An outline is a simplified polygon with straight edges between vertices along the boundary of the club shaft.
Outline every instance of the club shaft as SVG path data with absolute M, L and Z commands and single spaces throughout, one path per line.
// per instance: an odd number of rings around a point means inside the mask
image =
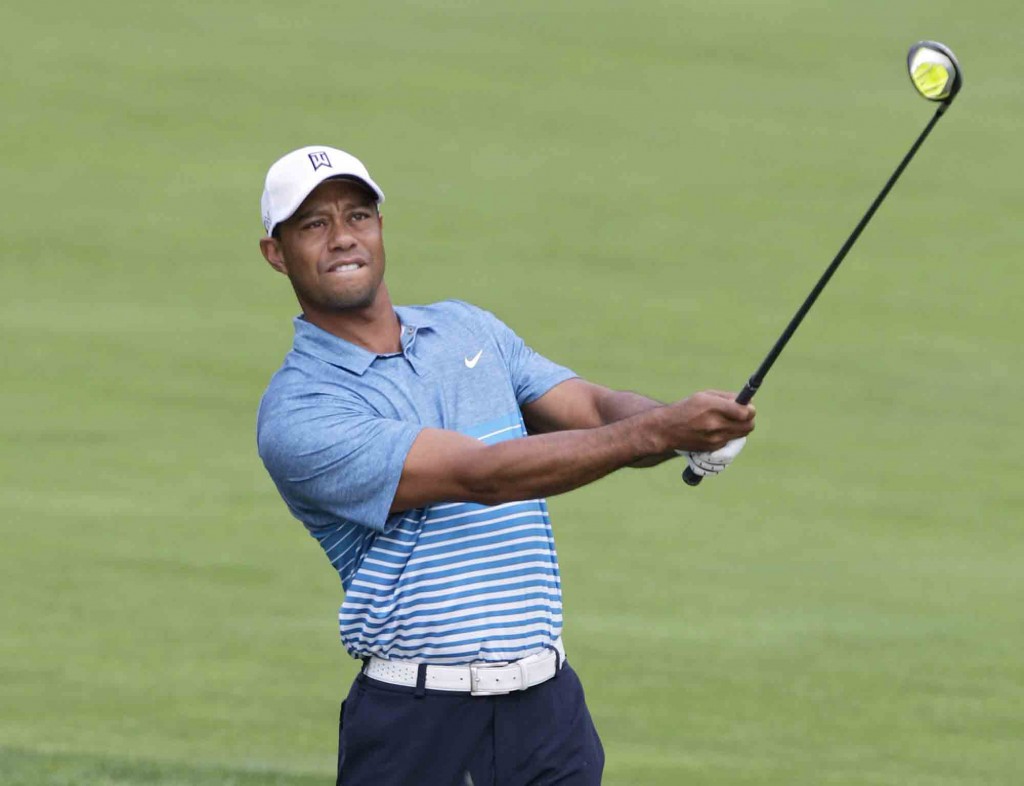
M 914 156 L 943 114 L 949 104 L 941 104 L 937 110 L 845 242 L 758 368 L 737 397 L 737 403 L 747 404 L 760 387 L 765 377 L 850 250 Z
M 736 398 L 736 403 L 745 404 L 750 402 L 763 383 L 765 377 L 776 361 L 819 296 L 890 191 L 947 108 L 950 103 L 942 103 L 902 160 L 836 255 L 758 368 L 748 380 Z M 688 467 L 682 476 L 688 485 L 697 486 L 702 478 Z

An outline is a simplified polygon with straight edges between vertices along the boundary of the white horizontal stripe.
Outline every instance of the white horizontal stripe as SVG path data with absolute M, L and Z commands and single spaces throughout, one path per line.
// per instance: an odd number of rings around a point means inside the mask
M 413 540 L 402 540 L 381 536 L 375 541 L 371 551 L 377 548 L 378 544 L 384 543 L 410 547 L 414 547 L 417 541 Z
M 518 432 L 521 431 L 521 427 L 519 423 L 515 424 L 476 438 L 480 441 L 483 441 L 492 437 L 514 430 Z
M 439 551 L 435 553 L 412 557 L 407 564 L 407 569 L 403 573 L 403 577 L 414 577 L 420 574 L 421 570 L 409 570 L 414 566 L 418 566 L 428 562 L 435 562 L 446 559 L 445 563 L 433 566 L 438 569 L 450 570 L 468 564 L 473 564 L 473 561 L 458 558 L 489 551 L 499 552 L 483 559 L 492 560 L 504 559 L 524 552 L 516 547 L 525 544 L 542 544 L 550 549 L 553 545 L 550 536 L 542 530 L 538 535 L 506 539 L 499 543 L 483 544 L 478 544 L 465 548 L 448 551 Z
M 502 625 L 468 632 L 453 632 L 445 635 L 433 636 L 422 634 L 411 636 L 387 634 L 375 637 L 377 645 L 399 644 L 406 647 L 421 645 L 430 648 L 449 647 L 453 645 L 472 643 L 483 640 L 491 636 L 495 637 L 529 633 L 539 630 L 546 630 L 552 623 L 561 622 L 561 617 L 552 617 L 550 621 L 524 622 L 514 625 Z M 357 634 L 352 641 L 368 642 L 366 638 Z M 509 646 L 511 642 L 503 639 L 502 646 Z M 427 638 L 435 640 L 427 644 Z
M 500 517 L 493 518 L 446 527 L 436 531 L 432 530 L 426 530 L 421 534 L 420 543 L 428 542 L 441 536 L 445 536 L 454 532 L 513 521 L 524 518 L 540 518 L 537 510 L 528 510 Z M 546 527 L 547 521 L 541 521 Z
M 464 560 L 460 562 L 423 567 L 415 571 L 388 572 L 366 568 L 361 565 L 354 578 L 353 587 L 361 586 L 391 591 L 407 592 L 425 584 L 450 583 L 458 582 L 460 577 L 454 574 L 445 576 L 440 574 L 456 572 L 463 568 L 491 565 L 485 572 L 506 572 L 534 567 L 546 564 L 549 568 L 557 564 L 556 555 L 551 548 L 533 548 Z M 546 556 L 551 558 L 545 562 L 534 562 L 514 563 L 515 558 L 524 558 Z M 471 571 L 463 574 L 463 577 L 476 575 Z
M 557 592 L 548 597 L 523 599 L 517 602 L 488 604 L 444 613 L 433 614 L 428 618 L 417 617 L 406 619 L 363 620 L 362 630 L 369 631 L 374 629 L 381 630 L 391 625 L 403 626 L 411 630 L 419 629 L 440 630 L 455 624 L 463 626 L 485 623 L 486 618 L 473 620 L 468 617 L 484 612 L 489 614 L 518 609 L 524 609 L 523 614 L 535 615 L 543 612 L 539 610 L 525 611 L 526 606 L 546 607 L 548 612 L 561 613 L 561 605 Z M 511 615 L 505 619 L 512 619 Z
M 469 596 L 457 598 L 448 598 L 435 595 L 431 597 L 417 599 L 416 603 L 397 607 L 378 609 L 364 606 L 355 611 L 345 611 L 345 605 L 338 613 L 339 622 L 344 622 L 350 626 L 360 621 L 370 620 L 375 624 L 382 624 L 412 615 L 419 615 L 425 612 L 429 613 L 441 609 L 443 614 L 451 613 L 462 614 L 472 613 L 474 608 L 492 608 L 491 604 L 510 602 L 522 604 L 532 604 L 547 600 L 561 601 L 560 586 L 541 586 L 537 585 L 510 590 L 488 593 L 477 593 Z M 459 609 L 452 608 L 456 606 L 467 607 Z
M 464 599 L 453 597 L 453 593 L 460 592 L 476 593 L 479 589 L 479 597 L 497 596 L 501 593 L 486 593 L 482 591 L 495 587 L 504 587 L 513 581 L 526 585 L 507 592 L 512 593 L 531 591 L 545 591 L 560 592 L 559 576 L 544 572 L 537 572 L 518 577 L 514 579 L 504 578 L 467 584 L 460 584 L 457 588 L 420 592 L 412 596 L 402 597 L 401 611 L 438 607 L 471 599 L 478 594 L 471 594 Z M 349 605 L 348 600 L 355 597 L 374 598 L 363 593 L 349 591 L 346 596 L 346 601 L 339 613 L 339 620 L 365 616 L 367 609 L 377 615 L 391 615 L 398 607 L 398 600 L 393 598 L 390 603 L 380 606 L 365 604 L 359 606 L 357 610 L 347 613 L 343 610 Z M 556 586 L 551 588 L 544 585 L 553 581 Z M 434 598 L 443 600 L 437 603 L 429 603 Z
M 432 505 L 428 508 L 431 510 L 436 510 L 449 509 L 455 507 L 459 507 L 467 505 L 479 505 L 479 503 L 453 502 L 448 503 L 443 503 Z
M 345 632 L 346 641 L 375 642 L 379 647 L 395 643 L 406 647 L 429 642 L 433 646 L 441 646 L 447 641 L 463 643 L 473 642 L 487 636 L 495 636 L 506 630 L 509 636 L 541 627 L 546 628 L 561 617 L 542 612 L 538 613 L 490 620 L 472 621 L 462 624 L 444 626 L 435 630 L 421 629 L 383 633 L 372 631 L 366 632 L 354 629 Z M 513 646 L 522 642 L 505 640 L 502 646 Z
M 372 571 L 369 567 L 365 570 L 367 575 L 385 576 L 397 580 L 401 578 L 404 566 L 404 563 L 399 563 L 389 562 L 385 560 L 376 560 L 368 556 L 364 561 L 363 565 L 374 565 L 384 567 L 389 567 L 397 570 L 397 572 Z
M 368 559 L 371 557 L 375 557 L 378 555 L 388 555 L 398 557 L 404 560 L 408 558 L 413 552 L 412 550 L 404 552 L 389 550 L 391 549 L 379 548 L 375 546 L 368 553 Z M 381 564 L 397 564 L 395 563 L 389 563 L 385 560 L 380 560 Z
M 359 584 L 365 584 L 369 586 L 380 586 L 381 588 L 394 587 L 402 577 L 402 573 L 386 573 L 372 570 L 368 568 L 361 567 L 358 574 Z M 369 577 L 390 580 L 387 584 L 380 585 L 369 582 L 364 582 L 362 577 Z
M 460 562 L 422 568 L 414 571 L 407 570 L 400 575 L 401 582 L 399 587 L 399 591 L 407 591 L 412 588 L 420 585 L 424 578 L 459 570 L 466 568 L 522 558 L 534 557 L 543 555 L 550 557 L 554 562 L 554 556 L 551 548 L 523 549 L 518 551 L 464 560 Z M 369 575 L 398 579 L 398 576 L 381 574 L 367 571 Z M 456 580 L 452 575 L 440 579 L 448 582 Z M 507 570 L 517 566 L 504 565 L 502 569 Z M 362 570 L 359 577 L 362 578 Z M 494 569 L 499 569 L 496 565 Z
M 511 642 L 502 642 L 507 646 L 521 645 L 524 649 L 510 650 L 498 650 L 488 647 L 488 652 L 482 653 L 482 645 L 487 644 L 483 641 L 478 648 L 470 647 L 475 653 L 468 658 L 458 652 L 466 653 L 467 647 L 462 647 L 454 652 L 450 650 L 436 653 L 422 652 L 422 659 L 436 665 L 464 665 L 472 661 L 481 659 L 490 662 L 506 662 L 525 657 L 543 648 L 544 643 L 548 642 L 553 634 L 556 638 L 561 633 L 559 628 L 552 631 L 539 631 L 536 636 L 529 638 Z M 414 657 L 410 653 L 403 651 L 392 654 L 396 658 L 407 658 Z M 363 654 L 355 653 L 354 657 L 363 657 L 365 650 Z M 416 659 L 420 659 L 420 654 L 415 654 Z M 379 654 L 387 654 L 384 650 Z
M 467 572 L 458 577 L 442 577 L 412 582 L 401 587 L 402 599 L 395 598 L 399 602 L 404 602 L 406 598 L 417 595 L 419 588 L 429 587 L 447 583 L 460 582 L 479 577 L 516 570 L 528 570 L 546 568 L 550 571 L 550 576 L 557 576 L 556 563 L 552 560 L 525 562 L 512 566 L 494 566 L 490 568 Z M 390 590 L 394 589 L 393 584 L 379 585 L 372 582 L 363 581 L 361 573 L 353 581 L 353 588 L 357 585 Z M 346 596 L 377 598 L 376 595 L 359 592 L 350 588 Z M 544 551 L 539 553 L 553 557 L 550 552 Z
M 493 636 L 495 646 L 513 649 L 518 645 L 529 643 L 529 636 L 548 631 L 562 622 L 560 618 L 554 618 L 549 621 L 524 622 L 514 626 L 498 626 L 460 633 L 456 632 L 437 636 L 428 636 L 422 635 L 413 637 L 387 636 L 380 639 L 378 646 L 388 647 L 399 646 L 404 648 L 417 647 L 425 654 L 468 645 L 486 646 L 489 638 Z M 499 642 L 497 638 L 518 635 L 520 640 L 502 638 Z M 408 657 L 407 653 L 398 657 Z
M 553 542 L 548 525 L 544 521 L 497 529 L 492 531 L 468 535 L 428 546 L 433 554 L 445 553 L 440 549 L 476 540 L 499 537 L 519 532 L 534 530 L 544 534 L 545 538 Z M 445 530 L 446 534 L 471 528 L 476 525 L 462 525 Z M 424 545 L 421 550 L 416 552 L 419 556 L 428 547 Z M 495 542 L 494 546 L 502 545 Z
M 505 598 L 515 598 L 526 594 L 535 595 L 540 594 L 543 598 L 523 600 L 523 604 L 543 600 L 545 596 L 561 603 L 561 589 L 558 585 L 552 586 L 537 585 L 524 586 L 498 593 L 480 593 L 461 598 L 445 598 L 439 601 L 403 604 L 399 610 L 392 606 L 390 609 L 369 609 L 365 606 L 355 611 L 345 612 L 343 607 L 338 613 L 338 621 L 350 625 L 360 621 L 371 620 L 381 623 L 405 614 L 412 614 L 435 609 L 445 609 L 453 606 L 467 604 L 484 606 L 491 600 L 501 600 Z M 431 593 L 432 598 L 444 597 L 439 593 Z M 461 613 L 466 614 L 465 608 Z M 368 615 L 368 611 L 375 612 Z
M 531 502 L 536 502 L 536 500 L 522 500 L 524 501 L 511 502 L 490 506 L 479 506 L 467 511 L 447 516 L 434 518 L 428 517 L 424 520 L 424 524 L 435 524 L 475 515 L 501 510 Z

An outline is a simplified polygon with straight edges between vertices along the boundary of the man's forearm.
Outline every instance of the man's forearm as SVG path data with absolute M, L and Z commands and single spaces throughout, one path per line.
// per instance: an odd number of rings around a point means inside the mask
M 556 495 L 588 484 L 625 466 L 636 466 L 638 462 L 655 459 L 663 455 L 662 441 L 652 434 L 652 418 L 642 410 L 634 415 L 623 416 L 613 423 L 598 428 L 557 432 L 508 441 L 485 447 L 465 463 L 460 479 L 476 501 L 487 503 Z
M 597 408 L 603 424 L 607 425 L 664 405 L 664 403 L 631 391 L 608 390 L 602 392 L 597 402 Z
M 611 424 L 663 405 L 663 403 L 637 393 L 630 391 L 606 390 L 598 401 L 597 406 L 600 417 L 603 424 Z M 673 450 L 658 455 L 648 456 L 634 460 L 627 465 L 633 468 L 646 468 L 658 465 L 677 456 Z

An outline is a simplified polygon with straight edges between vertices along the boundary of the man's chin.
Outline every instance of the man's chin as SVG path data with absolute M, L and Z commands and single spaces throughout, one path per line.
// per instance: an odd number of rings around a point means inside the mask
M 342 295 L 335 295 L 324 299 L 319 305 L 325 311 L 333 313 L 343 313 L 363 310 L 372 306 L 376 298 L 376 290 L 362 293 L 355 292 Z
M 336 315 L 359 312 L 371 308 L 383 293 L 383 284 L 375 286 L 353 287 L 342 290 L 330 290 L 320 289 L 316 291 L 302 290 L 295 288 L 297 297 L 304 310 L 316 312 L 326 315 Z

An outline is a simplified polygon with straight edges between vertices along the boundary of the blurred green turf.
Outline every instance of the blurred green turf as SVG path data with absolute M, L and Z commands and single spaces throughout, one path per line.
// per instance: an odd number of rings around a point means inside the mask
M 924 36 L 945 40 L 965 63 L 965 89 L 863 237 L 758 397 L 760 429 L 734 471 L 694 492 L 679 484 L 676 467 L 625 473 L 551 502 L 566 588 L 566 639 L 606 745 L 608 784 L 1018 784 L 1024 771 L 1024 646 L 1020 468 L 1021 294 L 1020 87 L 1015 73 L 1024 12 L 1018 3 L 631 2 L 243 3 L 72 3 L 43 0 L 0 9 L 6 79 L 0 81 L 0 175 L 6 261 L 0 268 L 0 536 L 0 782 L 15 784 L 330 783 L 338 702 L 355 668 L 338 646 L 334 617 L 341 590 L 317 547 L 289 517 L 254 454 L 254 405 L 290 343 L 291 291 L 258 257 L 258 201 L 265 167 L 287 149 L 319 141 L 353 150 L 385 187 L 391 294 L 401 303 L 460 297 L 497 311 L 539 349 L 594 380 L 670 399 L 702 387 L 740 386 L 931 115 L 903 74 L 905 47 Z
M 197 766 L 181 763 L 171 764 L 94 756 L 60 754 L 34 753 L 0 748 L 0 777 L 4 786 L 38 786 L 41 782 L 51 786 L 135 786 L 142 784 L 157 786 L 314 786 L 326 782 L 323 777 L 259 770 L 234 770 Z

